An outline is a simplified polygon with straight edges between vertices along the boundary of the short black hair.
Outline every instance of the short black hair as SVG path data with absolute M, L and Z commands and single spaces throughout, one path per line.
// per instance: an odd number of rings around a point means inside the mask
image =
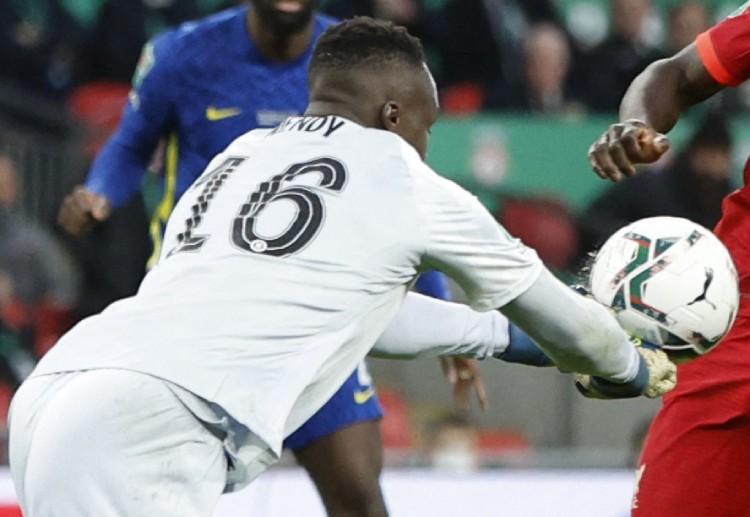
M 370 67 L 390 62 L 400 62 L 417 67 L 422 67 L 425 62 L 425 55 L 419 39 L 410 35 L 405 28 L 388 21 L 376 20 L 369 17 L 355 17 L 327 29 L 318 41 L 314 50 L 309 71 L 311 76 L 324 69 L 335 69 L 344 70 L 357 67 Z

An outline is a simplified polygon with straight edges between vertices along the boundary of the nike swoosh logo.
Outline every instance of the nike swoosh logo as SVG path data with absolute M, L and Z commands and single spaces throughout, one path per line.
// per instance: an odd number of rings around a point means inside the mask
M 206 118 L 210 121 L 217 121 L 236 116 L 240 114 L 242 110 L 239 108 L 234 107 L 230 108 L 217 108 L 213 106 L 209 106 L 206 110 Z
M 374 396 L 375 392 L 374 388 L 369 388 L 365 390 L 356 390 L 354 393 L 354 399 L 356 404 L 360 405 L 364 404 Z

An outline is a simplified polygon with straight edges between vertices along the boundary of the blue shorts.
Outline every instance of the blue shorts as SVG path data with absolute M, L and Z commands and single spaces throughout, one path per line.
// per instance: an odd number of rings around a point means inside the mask
M 383 410 L 377 398 L 372 380 L 363 361 L 326 404 L 284 441 L 284 447 L 293 450 L 301 449 L 315 441 L 333 433 L 338 430 L 358 422 L 381 419 L 383 415 Z

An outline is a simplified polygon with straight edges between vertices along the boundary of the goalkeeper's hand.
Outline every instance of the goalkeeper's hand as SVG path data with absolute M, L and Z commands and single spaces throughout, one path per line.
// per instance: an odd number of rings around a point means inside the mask
M 651 398 L 659 397 L 671 391 L 676 386 L 676 365 L 672 363 L 664 352 L 654 345 L 636 338 L 631 338 L 640 356 L 639 370 L 636 376 L 632 381 L 621 383 L 610 381 L 599 377 L 580 374 L 576 374 L 575 387 L 587 398 L 607 399 L 630 398 L 637 397 L 642 395 Z

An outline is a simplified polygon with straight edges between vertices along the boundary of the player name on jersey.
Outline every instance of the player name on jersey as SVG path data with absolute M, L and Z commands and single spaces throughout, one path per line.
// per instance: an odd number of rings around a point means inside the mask
M 302 131 L 309 132 L 324 131 L 322 136 L 328 137 L 345 124 L 345 121 L 339 117 L 330 115 L 332 116 L 314 116 L 292 117 L 287 119 L 270 133 L 273 134 L 281 132 Z

